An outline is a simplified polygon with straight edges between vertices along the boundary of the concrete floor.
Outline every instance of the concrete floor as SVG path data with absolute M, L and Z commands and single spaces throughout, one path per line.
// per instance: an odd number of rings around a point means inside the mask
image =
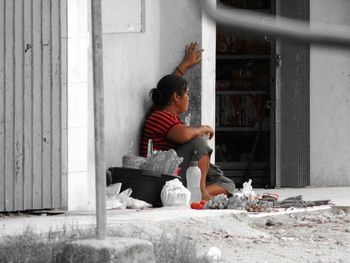
M 236 210 L 194 210 L 187 208 L 179 208 L 165 207 L 161 208 L 140 210 L 111 210 L 107 211 L 107 224 L 111 227 L 129 223 L 141 224 L 154 223 L 168 221 L 173 221 L 181 219 L 193 219 L 207 217 L 219 217 L 225 215 L 231 215 L 237 213 L 247 213 Z M 22 233 L 28 226 L 39 232 L 46 232 L 50 230 L 59 230 L 64 227 L 79 226 L 79 228 L 90 227 L 95 224 L 95 216 L 93 212 L 68 212 L 64 214 L 51 216 L 30 216 L 26 215 L 20 216 L 0 217 L 0 233 L 4 235 L 12 235 Z M 335 206 L 346 206 L 350 207 L 350 187 L 331 188 L 309 188 L 293 189 L 289 188 L 275 189 L 253 189 L 256 193 L 261 194 L 267 192 L 274 192 L 280 195 L 280 200 L 301 194 L 306 201 L 330 199 Z M 306 212 L 315 209 L 329 209 L 329 205 L 324 207 L 320 207 L 304 209 L 296 209 L 292 212 Z M 258 214 L 251 214 L 252 217 L 256 217 Z M 263 213 L 258 216 L 265 216 Z

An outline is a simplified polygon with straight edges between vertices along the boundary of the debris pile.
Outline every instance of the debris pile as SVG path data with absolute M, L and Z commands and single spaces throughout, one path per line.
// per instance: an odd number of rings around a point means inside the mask
M 265 193 L 261 196 L 252 191 L 251 180 L 243 184 L 243 190 L 234 194 L 232 197 L 228 197 L 224 194 L 218 195 L 207 201 L 203 208 L 204 209 L 228 209 L 245 210 L 249 212 L 270 212 L 274 210 L 280 209 L 301 208 L 324 205 L 329 205 L 331 200 L 304 201 L 301 195 L 296 196 L 287 198 L 281 201 L 278 201 L 279 197 L 278 193 Z
M 273 207 L 278 208 L 289 208 L 293 207 L 300 208 L 304 208 L 308 207 L 324 205 L 328 205 L 330 204 L 330 200 L 324 200 L 308 201 L 304 201 L 301 195 L 298 196 L 287 198 L 282 201 L 277 201 L 273 203 Z

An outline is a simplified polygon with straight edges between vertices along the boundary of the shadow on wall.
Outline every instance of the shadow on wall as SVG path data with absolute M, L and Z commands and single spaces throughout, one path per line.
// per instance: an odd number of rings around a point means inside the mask
M 143 112 L 140 113 L 141 117 L 142 117 L 138 127 L 137 129 L 137 133 L 135 134 L 134 153 L 136 155 L 140 155 L 140 151 L 141 135 L 143 129 L 144 123 L 152 105 L 150 97 L 148 96 L 149 92 L 147 92 L 146 96 L 143 98 L 142 99 Z M 150 87 L 149 90 L 151 89 Z

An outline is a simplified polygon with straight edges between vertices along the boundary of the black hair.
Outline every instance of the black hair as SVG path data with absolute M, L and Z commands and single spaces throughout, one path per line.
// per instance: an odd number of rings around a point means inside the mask
M 180 96 L 184 95 L 186 91 L 188 86 L 188 82 L 184 79 L 181 77 L 174 75 L 167 75 L 160 79 L 160 80 L 157 85 L 157 88 L 153 88 L 150 92 L 149 94 L 152 100 L 154 106 L 158 108 L 163 108 L 171 103 L 171 98 L 174 93 L 175 93 Z

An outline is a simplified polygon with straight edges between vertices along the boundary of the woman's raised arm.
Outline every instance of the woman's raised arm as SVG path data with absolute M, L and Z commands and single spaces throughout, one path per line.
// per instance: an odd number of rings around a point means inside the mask
M 196 42 L 192 42 L 188 47 L 186 44 L 186 48 L 184 57 L 180 64 L 176 67 L 173 73 L 174 74 L 181 77 L 185 74 L 186 70 L 198 63 L 202 60 L 202 54 L 204 50 L 202 49 L 198 49 L 198 45 Z

